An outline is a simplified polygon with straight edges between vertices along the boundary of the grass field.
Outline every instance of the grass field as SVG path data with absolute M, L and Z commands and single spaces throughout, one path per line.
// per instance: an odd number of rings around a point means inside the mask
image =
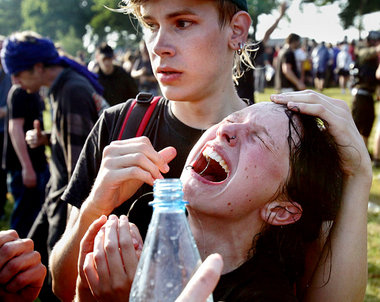
M 380 212 L 370 212 L 368 218 L 368 283 L 364 302 L 380 302 Z M 371 202 L 380 206 L 380 169 L 374 169 L 374 174 L 370 197 Z M 351 95 L 341 95 L 339 88 L 329 88 L 324 91 L 325 94 L 331 97 L 345 100 L 351 106 Z M 9 218 L 12 207 L 12 198 L 9 194 L 9 200 L 6 207 L 6 216 L 4 220 L 0 221 L 0 229 L 5 229 L 9 228 Z M 256 95 L 256 99 L 258 102 L 263 101 L 268 101 L 270 94 L 274 93 L 274 90 L 267 88 L 264 93 Z M 373 138 L 374 130 L 369 140 L 369 149 L 372 151 Z M 380 115 L 380 109 L 379 104 L 376 104 L 376 110 Z M 45 125 L 49 124 L 49 120 L 47 117 Z

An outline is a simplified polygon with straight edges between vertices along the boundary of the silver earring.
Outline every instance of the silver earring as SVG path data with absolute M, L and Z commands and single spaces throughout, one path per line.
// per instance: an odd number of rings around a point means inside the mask
M 238 44 L 239 48 L 237 49 L 237 53 L 239 56 L 242 55 L 244 46 L 244 43 L 240 43 L 240 41 Z

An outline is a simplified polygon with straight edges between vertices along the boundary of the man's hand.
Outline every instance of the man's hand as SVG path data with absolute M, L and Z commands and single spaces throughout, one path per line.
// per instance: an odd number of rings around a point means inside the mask
M 28 188 L 33 188 L 37 186 L 37 176 L 33 168 L 33 167 L 29 169 L 22 169 L 22 177 L 24 186 Z
M 163 178 L 162 173 L 166 173 L 170 170 L 168 164 L 176 155 L 176 150 L 172 147 L 168 147 L 158 152 L 153 147 L 147 137 L 139 137 L 121 141 L 114 141 L 104 149 L 103 156 L 100 168 L 92 190 L 88 199 L 84 204 L 85 208 L 100 214 L 108 215 L 117 207 L 128 199 L 145 183 L 152 185 L 155 179 Z
M 33 125 L 34 129 L 26 131 L 25 139 L 30 148 L 36 148 L 43 145 L 47 145 L 49 142 L 48 143 L 48 138 L 41 130 L 40 121 L 38 120 L 34 120 Z

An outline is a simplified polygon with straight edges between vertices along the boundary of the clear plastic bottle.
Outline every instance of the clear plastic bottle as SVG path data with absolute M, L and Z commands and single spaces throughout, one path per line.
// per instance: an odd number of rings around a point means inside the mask
M 201 263 L 200 255 L 190 229 L 185 213 L 185 206 L 187 202 L 183 200 L 182 182 L 178 179 L 161 179 L 154 182 L 154 200 L 149 204 L 153 205 L 153 213 L 141 256 L 131 290 L 129 302 L 168 302 L 175 301 Z M 212 296 L 210 296 L 207 302 L 213 302 Z

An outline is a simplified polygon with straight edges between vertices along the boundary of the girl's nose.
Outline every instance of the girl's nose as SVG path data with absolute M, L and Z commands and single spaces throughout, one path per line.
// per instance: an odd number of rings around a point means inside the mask
M 225 124 L 220 126 L 217 132 L 217 136 L 231 146 L 232 146 L 236 145 L 238 136 L 238 130 L 239 126 L 236 124 Z

